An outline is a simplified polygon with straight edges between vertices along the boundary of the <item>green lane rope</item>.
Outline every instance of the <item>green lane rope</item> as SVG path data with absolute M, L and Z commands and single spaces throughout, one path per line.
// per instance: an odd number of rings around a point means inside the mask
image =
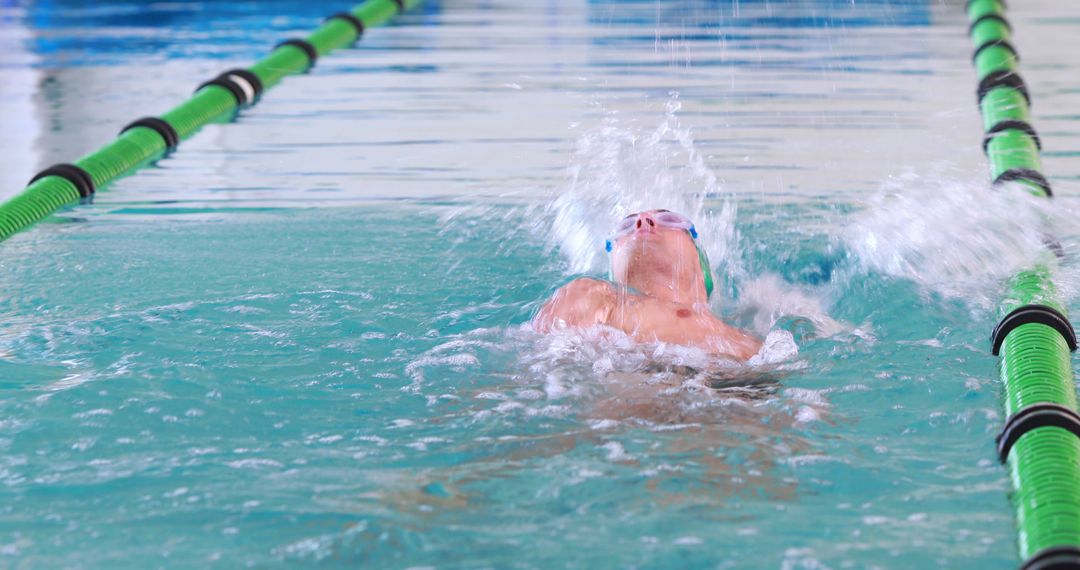
M 227 72 L 200 87 L 190 99 L 156 118 L 148 117 L 129 125 L 114 141 L 68 165 L 56 165 L 39 173 L 24 191 L 0 205 L 0 242 L 63 208 L 93 194 L 96 190 L 160 157 L 176 143 L 191 137 L 204 125 L 228 118 L 239 107 L 255 103 L 259 93 L 274 86 L 287 76 L 305 72 L 315 63 L 309 52 L 317 57 L 356 42 L 366 29 L 383 24 L 400 12 L 418 5 L 423 0 L 368 0 L 349 11 L 333 15 L 303 40 L 293 39 L 276 46 L 270 54 L 247 69 Z
M 1000 306 L 1001 322 L 992 339 L 999 358 L 999 371 L 1003 386 L 1003 405 L 1008 418 L 998 442 L 1002 462 L 1007 462 L 1014 491 L 1011 498 L 1016 514 L 1019 553 L 1025 570 L 1040 568 L 1080 568 L 1080 416 L 1076 416 L 1077 400 L 1070 351 L 1075 348 L 1075 334 L 1065 317 L 1065 310 L 1052 282 L 1050 267 L 1057 260 L 1050 254 L 1044 264 L 1019 273 L 1010 281 L 1007 296 Z M 967 7 L 976 70 L 980 81 L 978 93 L 985 135 L 984 145 L 994 183 L 1014 181 L 1038 196 L 1052 197 L 1051 186 L 1043 175 L 1040 158 L 1041 142 L 1030 121 L 1030 94 L 1018 72 L 1019 55 L 1011 41 L 1011 30 L 1002 0 L 970 0 Z

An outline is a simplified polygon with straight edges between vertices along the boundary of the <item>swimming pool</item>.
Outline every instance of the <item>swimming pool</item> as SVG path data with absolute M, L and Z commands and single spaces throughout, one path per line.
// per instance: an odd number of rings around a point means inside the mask
M 1049 216 L 1069 254 L 1060 282 L 1072 291 L 1073 223 L 1077 92 L 1072 65 L 1058 50 L 1080 22 L 1078 9 L 1045 0 L 1011 8 L 1058 199 L 1053 211 L 1017 193 L 987 194 L 962 8 L 927 2 L 548 3 L 440 2 L 369 33 L 357 49 L 326 57 L 309 76 L 288 79 L 233 124 L 208 127 L 176 154 L 0 246 L 3 326 L 0 339 L 0 561 L 16 566 L 370 565 L 374 567 L 1015 567 L 1016 559 L 1007 474 L 994 460 L 993 437 L 1001 423 L 997 376 L 986 342 L 1002 278 L 1039 248 L 1025 221 Z M 0 140 L 0 192 L 15 193 L 38 167 L 91 151 L 134 117 L 158 113 L 222 68 L 250 62 L 283 36 L 311 28 L 326 14 L 323 6 L 282 1 L 255 4 L 19 3 L 0 15 L 5 74 L 0 111 L 25 136 Z M 699 353 L 567 337 L 539 338 L 521 328 L 543 298 L 576 273 L 603 274 L 606 221 L 621 211 L 657 205 L 693 214 L 720 275 L 718 309 L 745 327 L 791 331 L 799 348 L 748 379 L 717 381 Z

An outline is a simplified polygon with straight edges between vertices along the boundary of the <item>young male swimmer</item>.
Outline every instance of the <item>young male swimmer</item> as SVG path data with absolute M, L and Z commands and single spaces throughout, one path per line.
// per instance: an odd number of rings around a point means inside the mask
M 757 353 L 763 343 L 750 334 L 724 323 L 709 310 L 707 300 L 712 291 L 713 283 L 706 256 L 696 243 L 697 233 L 691 221 L 676 213 L 661 209 L 632 214 L 621 221 L 606 244 L 611 256 L 611 273 L 614 283 L 588 278 L 577 279 L 560 288 L 544 305 L 531 322 L 538 332 L 603 325 L 619 329 L 640 342 L 662 342 L 698 347 L 715 354 L 746 361 Z

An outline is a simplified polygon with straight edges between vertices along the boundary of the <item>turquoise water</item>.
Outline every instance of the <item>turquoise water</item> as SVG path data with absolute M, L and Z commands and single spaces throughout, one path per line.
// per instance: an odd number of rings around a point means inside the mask
M 1059 78 L 1071 69 L 1036 39 L 1069 37 L 1075 9 L 1047 1 L 1013 10 L 1047 150 L 1046 163 L 1059 198 L 1053 209 L 1014 191 L 987 192 L 961 7 L 919 2 L 533 4 L 444 2 L 370 34 L 360 48 L 327 58 L 308 76 L 290 79 L 232 124 L 208 127 L 180 151 L 0 246 L 0 567 L 346 566 L 432 568 L 1012 568 L 1017 564 L 1007 473 L 994 459 L 993 438 L 1001 423 L 996 364 L 986 345 L 1003 276 L 1041 254 L 1039 223 L 1050 222 L 1069 253 L 1058 280 L 1071 298 L 1075 289 L 1074 154 L 1076 88 Z M 5 121 L 34 134 L 32 146 L 4 139 L 3 190 L 12 193 L 35 168 L 94 148 L 130 118 L 161 111 L 212 71 L 250 60 L 280 37 L 315 25 L 323 11 L 285 1 L 248 6 L 107 3 L 74 21 L 45 18 L 52 4 L 4 7 L 0 40 L 23 51 L 4 64 L 11 77 L 0 104 Z M 603 233 L 617 214 L 654 205 L 694 215 L 719 277 L 715 310 L 762 337 L 790 338 L 798 348 L 774 346 L 754 369 L 736 368 L 690 350 L 573 335 L 537 336 L 523 326 L 548 294 L 577 274 L 604 275 Z M 60 85 L 86 85 L 80 99 Z

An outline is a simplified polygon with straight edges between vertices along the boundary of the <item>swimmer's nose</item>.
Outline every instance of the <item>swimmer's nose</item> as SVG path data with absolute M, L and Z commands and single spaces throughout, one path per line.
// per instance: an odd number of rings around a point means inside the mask
M 636 223 L 636 228 L 640 229 L 644 228 L 649 229 L 655 228 L 656 222 L 650 214 L 646 213 L 642 213 L 638 215 Z

